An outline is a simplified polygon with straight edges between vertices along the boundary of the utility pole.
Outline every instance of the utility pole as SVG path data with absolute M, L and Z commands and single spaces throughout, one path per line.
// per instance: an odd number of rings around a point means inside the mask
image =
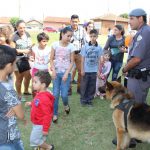
M 131 10 L 131 0 L 128 0 L 128 1 L 129 13 Z
M 108 0 L 107 1 L 107 13 L 108 15 L 110 11 L 110 7 L 109 9 L 110 5 L 110 1 Z
M 21 6 L 21 0 L 18 0 L 18 11 L 19 15 L 18 15 L 20 19 Z

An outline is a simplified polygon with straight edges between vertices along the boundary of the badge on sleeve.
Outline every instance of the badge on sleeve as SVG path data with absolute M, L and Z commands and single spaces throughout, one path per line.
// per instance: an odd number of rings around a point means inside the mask
M 137 42 L 138 41 L 142 40 L 142 36 L 140 34 L 137 38 Z
M 35 102 L 35 106 L 38 106 L 40 101 L 39 99 L 35 99 L 34 104 Z

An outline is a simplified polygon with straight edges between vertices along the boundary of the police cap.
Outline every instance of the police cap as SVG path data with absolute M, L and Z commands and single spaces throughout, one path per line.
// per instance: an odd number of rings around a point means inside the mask
M 133 9 L 129 14 L 129 16 L 136 16 L 134 17 L 142 16 L 146 16 L 147 15 L 145 11 L 143 9 L 139 8 L 135 9 Z

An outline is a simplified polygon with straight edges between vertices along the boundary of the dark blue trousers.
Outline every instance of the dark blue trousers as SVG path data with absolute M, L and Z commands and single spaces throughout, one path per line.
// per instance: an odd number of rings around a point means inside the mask
M 85 73 L 85 74 L 81 79 L 81 87 L 80 85 L 81 89 L 81 93 L 80 91 L 81 95 L 80 100 L 81 104 L 90 104 L 92 101 L 93 100 L 96 88 L 96 79 L 97 73 L 95 72 L 91 72 L 93 73 Z

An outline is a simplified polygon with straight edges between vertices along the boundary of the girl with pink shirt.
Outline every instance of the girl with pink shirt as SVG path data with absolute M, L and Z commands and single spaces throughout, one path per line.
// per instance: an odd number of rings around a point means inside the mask
M 53 43 L 52 46 L 50 59 L 50 63 L 52 72 L 53 86 L 53 94 L 55 98 L 54 107 L 54 111 L 53 122 L 57 122 L 58 116 L 58 106 L 60 94 L 61 94 L 61 96 L 66 114 L 69 114 L 70 110 L 70 108 L 68 102 L 68 91 L 70 86 L 71 76 L 71 72 L 74 62 L 74 54 L 75 48 L 74 46 L 70 41 L 73 34 L 72 28 L 66 27 L 65 28 L 61 30 L 60 36 L 60 40 L 56 42 Z

